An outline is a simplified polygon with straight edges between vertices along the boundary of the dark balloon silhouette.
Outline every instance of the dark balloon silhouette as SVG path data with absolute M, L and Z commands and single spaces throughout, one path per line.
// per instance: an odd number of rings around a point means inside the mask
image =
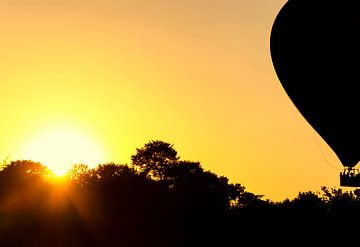
M 276 18 L 272 28 L 270 44 L 272 60 L 278 77 L 287 94 L 304 117 L 335 152 L 346 169 L 352 170 L 360 160 L 360 106 L 359 102 L 360 84 L 360 1 L 352 0 L 316 0 L 290 0 L 283 7 Z

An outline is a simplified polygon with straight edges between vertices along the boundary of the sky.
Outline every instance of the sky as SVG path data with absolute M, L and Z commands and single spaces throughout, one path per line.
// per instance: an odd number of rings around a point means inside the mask
M 150 140 L 162 140 L 173 144 L 182 160 L 200 161 L 204 168 L 229 178 L 231 182 L 241 183 L 250 192 L 264 195 L 265 199 L 280 200 L 297 196 L 298 192 L 319 191 L 322 186 L 339 187 L 339 173 L 342 169 L 342 165 L 332 150 L 304 119 L 286 94 L 277 77 L 272 64 L 269 45 L 271 28 L 277 14 L 286 1 L 282 0 L 130 0 L 0 0 L 0 106 L 0 159 L 32 159 L 45 163 L 54 160 L 77 162 L 105 162 L 130 163 L 130 156 Z M 84 155 L 80 157 L 73 157 L 74 153 Z

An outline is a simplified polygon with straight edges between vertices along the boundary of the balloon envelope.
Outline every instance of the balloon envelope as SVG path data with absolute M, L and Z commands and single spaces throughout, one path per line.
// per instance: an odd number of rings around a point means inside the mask
M 281 84 L 292 101 L 304 117 L 335 152 L 344 166 L 351 167 L 355 166 L 360 158 L 360 35 L 360 0 L 290 0 L 283 7 L 276 18 L 272 29 L 270 43 L 271 54 L 274 67 Z

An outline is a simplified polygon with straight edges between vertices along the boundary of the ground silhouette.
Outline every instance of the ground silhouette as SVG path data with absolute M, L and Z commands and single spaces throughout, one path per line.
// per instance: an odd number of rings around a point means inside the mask
M 92 170 L 83 164 L 75 165 L 64 178 L 54 178 L 45 165 L 29 160 L 19 160 L 4 164 L 0 172 L 0 246 L 157 246 L 243 246 L 263 244 L 289 245 L 318 243 L 323 245 L 341 239 L 342 243 L 356 241 L 350 236 L 357 231 L 352 225 L 360 220 L 360 189 L 345 193 L 340 189 L 323 187 L 320 192 L 300 192 L 296 198 L 277 202 L 266 200 L 261 196 L 247 191 L 243 185 L 229 182 L 228 178 L 204 170 L 199 162 L 181 160 L 172 145 L 162 141 L 152 141 L 137 149 L 130 165 L 109 163 L 100 165 Z

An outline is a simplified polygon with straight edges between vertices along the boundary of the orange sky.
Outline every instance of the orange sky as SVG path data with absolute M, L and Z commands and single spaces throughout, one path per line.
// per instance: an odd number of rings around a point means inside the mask
M 342 168 L 338 159 L 300 114 L 285 93 L 275 74 L 270 57 L 269 43 L 271 27 L 275 17 L 285 0 L 184 0 L 180 1 L 158 0 L 0 0 L 0 6 L 0 82 L 1 98 L 0 158 L 26 158 L 22 147 L 36 138 L 45 129 L 55 129 L 59 126 L 70 126 L 95 142 L 103 154 L 102 161 L 129 162 L 130 155 L 149 140 L 158 139 L 172 143 L 183 159 L 202 162 L 203 167 L 230 178 L 232 182 L 239 182 L 252 192 L 273 200 L 280 200 L 296 196 L 299 191 L 318 191 L 322 185 L 339 187 L 339 172 Z

